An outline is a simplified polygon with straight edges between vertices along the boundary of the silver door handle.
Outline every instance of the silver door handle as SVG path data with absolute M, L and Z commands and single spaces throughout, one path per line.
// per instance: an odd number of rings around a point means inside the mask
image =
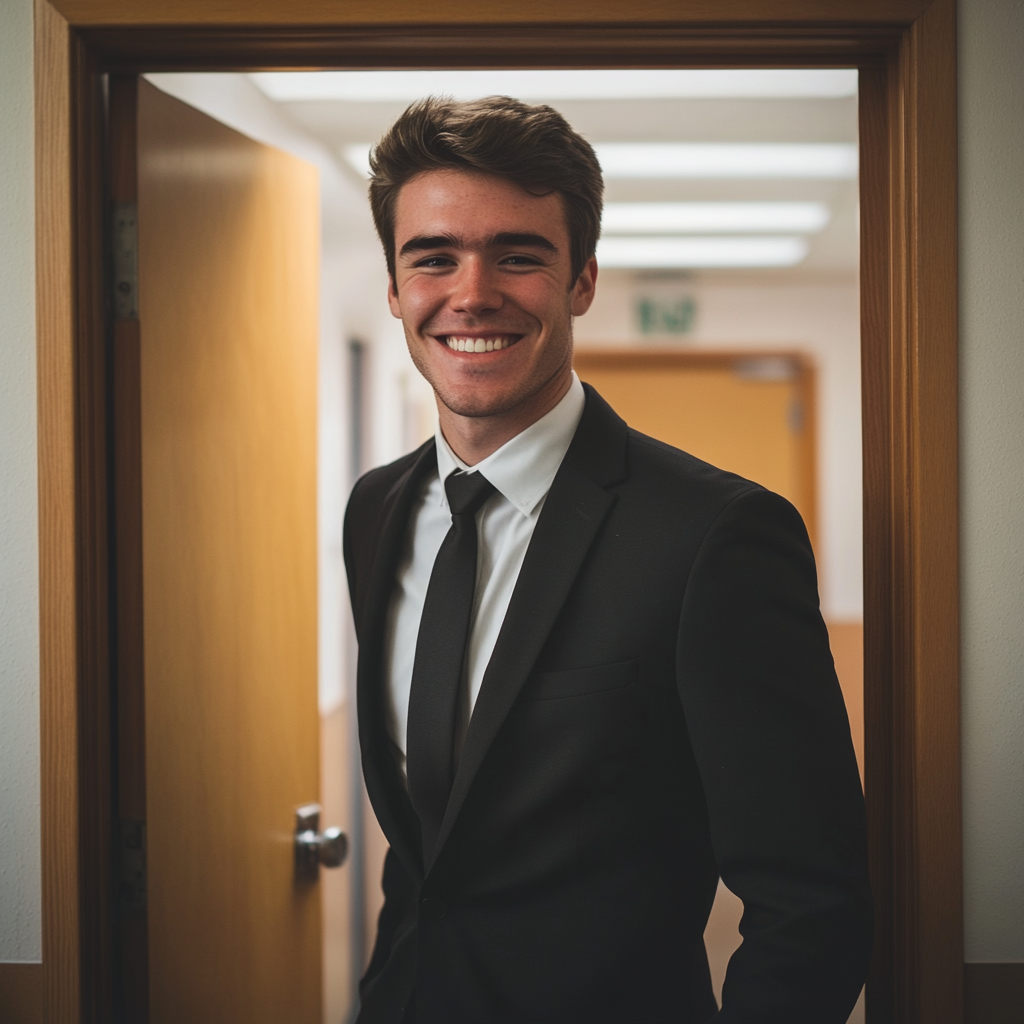
M 319 826 L 322 807 L 318 804 L 308 804 L 296 809 L 295 849 L 296 876 L 308 880 L 315 880 L 319 874 L 319 867 L 336 868 L 342 865 L 346 858 L 348 850 L 348 838 L 340 828 L 330 827 L 321 832 Z

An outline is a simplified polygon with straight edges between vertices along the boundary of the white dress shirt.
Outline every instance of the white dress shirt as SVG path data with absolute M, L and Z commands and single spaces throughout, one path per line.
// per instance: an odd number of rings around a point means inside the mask
M 452 451 L 438 426 L 436 438 L 438 472 L 427 476 L 413 507 L 386 624 L 385 675 L 387 694 L 388 730 L 404 775 L 409 700 L 418 630 L 429 580 L 438 551 L 452 523 L 443 482 L 455 469 L 480 473 L 497 489 L 476 514 L 478 538 L 477 574 L 467 653 L 463 671 L 462 722 L 457 725 L 457 744 L 460 748 L 528 547 L 554 477 L 571 442 L 584 409 L 585 394 L 575 372 L 569 390 L 552 410 L 473 467 L 466 466 Z

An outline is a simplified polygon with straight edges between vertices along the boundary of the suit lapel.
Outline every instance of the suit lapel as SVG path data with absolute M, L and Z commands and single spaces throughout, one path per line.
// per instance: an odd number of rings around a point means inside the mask
M 607 488 L 625 475 L 626 425 L 594 391 L 586 385 L 587 403 L 578 430 L 549 492 L 526 555 L 475 706 L 433 858 L 428 870 L 439 854 L 454 825 L 480 765 L 530 673 L 544 645 L 603 522 L 616 498 Z
M 384 646 L 386 617 L 406 536 L 410 513 L 424 475 L 436 466 L 436 450 L 432 439 L 421 450 L 413 464 L 396 482 L 385 498 L 381 513 L 384 519 L 372 568 L 370 589 L 360 633 L 357 679 L 358 720 L 362 763 L 368 795 L 382 829 L 396 854 L 418 885 L 423 875 L 418 822 L 390 748 L 384 717 Z

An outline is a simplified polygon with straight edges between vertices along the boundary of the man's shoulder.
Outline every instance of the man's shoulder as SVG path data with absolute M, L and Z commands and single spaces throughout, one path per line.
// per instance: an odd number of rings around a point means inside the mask
M 369 470 L 357 480 L 352 490 L 349 501 L 350 512 L 354 510 L 380 511 L 393 491 L 397 491 L 401 482 L 416 466 L 419 461 L 434 444 L 433 437 L 420 447 L 392 462 Z
M 628 428 L 628 451 L 629 479 L 640 485 L 653 486 L 667 495 L 679 493 L 716 504 L 727 503 L 744 494 L 764 490 L 762 486 L 735 473 L 720 468 L 689 453 L 634 429 Z
M 617 515 L 625 516 L 635 523 L 644 523 L 655 537 L 670 523 L 675 532 L 685 523 L 687 533 L 706 531 L 729 505 L 760 506 L 765 500 L 785 502 L 757 483 L 707 462 L 689 453 L 628 426 L 607 402 L 590 386 L 585 384 L 587 404 L 567 459 L 588 478 L 618 493 Z
M 354 608 L 361 609 L 383 527 L 396 500 L 403 492 L 407 494 L 406 484 L 413 484 L 412 476 L 425 469 L 429 452 L 435 443 L 432 438 L 419 448 L 391 463 L 368 471 L 358 479 L 350 495 L 345 515 L 343 548 L 345 561 Z
M 670 445 L 631 429 L 628 436 L 629 475 L 623 483 L 629 494 L 626 515 L 640 515 L 654 535 L 671 524 L 671 532 L 678 533 L 685 523 L 684 533 L 699 539 L 713 535 L 776 536 L 779 529 L 809 549 L 805 525 L 800 513 L 789 500 L 758 483 L 717 467 Z
M 374 549 L 381 530 L 395 501 L 406 489 L 413 475 L 419 476 L 426 466 L 429 452 L 433 450 L 434 442 L 432 438 L 417 449 L 388 464 L 370 470 L 358 479 L 351 492 L 346 509 L 344 528 L 346 561 L 351 562 L 353 550 L 368 551 Z

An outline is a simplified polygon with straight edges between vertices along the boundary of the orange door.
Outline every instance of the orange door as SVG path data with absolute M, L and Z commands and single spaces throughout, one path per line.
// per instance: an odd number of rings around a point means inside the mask
M 316 169 L 233 131 L 142 81 L 113 82 L 111 122 L 115 201 L 138 200 L 138 307 L 120 309 L 115 329 L 119 620 L 120 816 L 136 847 L 144 840 L 145 883 L 122 899 L 122 929 L 124 965 L 129 1019 L 164 1024 L 320 1024 L 322 975 L 320 886 L 296 877 L 293 850 L 295 807 L 317 800 L 319 785 L 317 682 L 316 393 L 318 329 L 319 195 Z

